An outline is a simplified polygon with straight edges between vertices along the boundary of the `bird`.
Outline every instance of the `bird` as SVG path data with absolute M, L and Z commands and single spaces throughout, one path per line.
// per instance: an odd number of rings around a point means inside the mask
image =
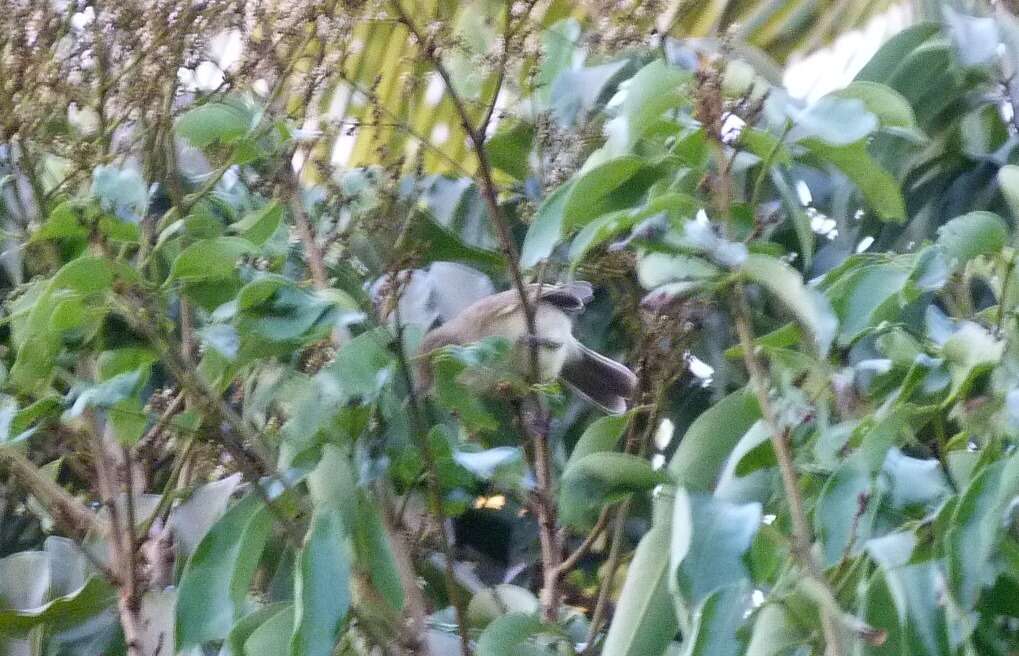
M 421 340 L 416 357 L 416 375 L 418 388 L 427 392 L 432 382 L 431 355 L 441 348 L 452 345 L 465 345 L 490 337 L 505 337 L 512 345 L 511 362 L 514 369 L 524 377 L 529 377 L 531 370 L 531 348 L 536 346 L 539 382 L 547 382 L 559 378 L 581 396 L 609 414 L 624 413 L 636 387 L 637 377 L 628 367 L 588 348 L 573 336 L 573 317 L 582 312 L 593 297 L 592 285 L 583 281 L 551 285 L 529 284 L 525 288 L 534 315 L 535 335 L 529 333 L 519 291 L 515 288 L 483 297 L 443 324 L 428 331 Z

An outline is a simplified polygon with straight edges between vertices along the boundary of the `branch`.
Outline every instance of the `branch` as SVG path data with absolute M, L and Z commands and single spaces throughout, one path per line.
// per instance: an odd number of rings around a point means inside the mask
M 397 301 L 395 305 L 395 316 L 398 364 L 409 395 L 411 421 L 427 472 L 427 489 L 431 513 L 439 524 L 440 545 L 444 558 L 446 591 L 455 612 L 462 656 L 470 656 L 470 640 L 467 632 L 466 611 L 456 580 L 452 548 L 446 530 L 446 520 L 442 505 L 442 496 L 438 469 L 434 453 L 431 448 L 430 438 L 421 415 L 420 407 L 408 360 L 404 348 L 404 329 L 399 310 L 399 291 L 397 291 Z M 397 285 L 397 276 L 393 273 L 391 285 Z
M 96 481 L 102 503 L 107 508 L 110 518 L 109 549 L 112 567 L 118 578 L 118 606 L 120 623 L 123 631 L 128 656 L 142 656 L 142 620 L 140 613 L 138 582 L 135 553 L 134 527 L 130 523 L 133 519 L 134 513 L 131 489 L 126 490 L 128 511 L 126 518 L 122 516 L 117 498 L 119 485 L 116 474 L 116 466 L 111 466 L 108 450 L 99 427 L 89 424 L 88 430 L 96 471 Z M 130 468 L 130 462 L 124 462 L 126 467 Z
M 300 196 L 300 183 L 298 175 L 293 169 L 292 157 L 287 159 L 285 167 L 284 177 L 287 187 L 288 206 L 294 219 L 297 232 L 305 251 L 306 260 L 310 271 L 314 287 L 319 290 L 328 288 L 328 275 L 324 263 L 323 254 L 317 243 L 314 230 L 304 210 Z
M 7 463 L 10 474 L 25 486 L 29 492 L 43 504 L 53 517 L 55 523 L 70 536 L 80 538 L 90 531 L 101 533 L 105 532 L 105 526 L 93 512 L 59 485 L 51 480 L 28 458 L 15 447 L 0 448 L 0 463 Z
M 788 429 L 783 429 L 769 398 L 769 388 L 767 377 L 755 355 L 754 339 L 750 322 L 750 311 L 742 285 L 736 286 L 733 302 L 736 327 L 751 385 L 754 391 L 770 433 L 771 441 L 779 467 L 785 495 L 789 504 L 793 530 L 792 554 L 809 577 L 814 580 L 834 603 L 834 593 L 812 551 L 812 534 L 805 512 L 789 441 Z M 829 656 L 842 656 L 844 652 L 839 635 L 838 626 L 840 619 L 826 607 L 821 607 L 822 626 Z
M 285 536 L 295 547 L 299 547 L 299 537 L 303 532 L 279 506 L 259 481 L 264 475 L 273 478 L 286 489 L 290 487 L 266 455 L 246 447 L 233 436 L 238 435 L 255 447 L 262 443 L 261 436 L 249 427 L 242 417 L 198 376 L 196 364 L 184 359 L 179 348 L 169 348 L 170 338 L 159 333 L 153 326 L 152 314 L 145 308 L 119 297 L 113 297 L 113 304 L 116 311 L 132 328 L 145 337 L 156 351 L 161 361 L 196 406 L 204 408 L 227 425 L 231 431 L 219 431 L 217 442 L 224 447 L 247 477 L 266 506 L 284 528 Z
M 557 566 L 556 576 L 561 578 L 570 572 L 584 556 L 588 554 L 607 526 L 611 514 L 612 506 L 606 506 L 601 512 L 595 524 L 580 545 L 567 557 Z
M 534 309 L 529 299 L 519 263 L 519 254 L 508 223 L 498 203 L 498 190 L 493 180 L 491 167 L 484 144 L 485 134 L 473 126 L 470 114 L 464 101 L 456 90 L 449 72 L 442 62 L 433 44 L 429 43 L 403 8 L 400 0 L 392 0 L 392 5 L 399 19 L 408 29 L 443 82 L 478 159 L 478 180 L 481 193 L 491 219 L 496 228 L 501 248 L 505 256 L 513 285 L 518 293 L 528 335 L 532 338 L 536 336 Z M 557 572 L 560 556 L 560 546 L 557 538 L 555 508 L 548 501 L 555 487 L 547 442 L 547 411 L 540 396 L 532 392 L 530 396 L 537 410 L 539 430 L 532 430 L 528 422 L 523 422 L 521 428 L 530 439 L 534 449 L 534 467 L 540 502 L 538 508 L 539 537 L 542 549 L 544 578 L 541 594 L 542 615 L 546 622 L 558 621 L 559 591 Z M 530 382 L 535 383 L 540 379 L 538 361 L 537 340 L 530 339 Z

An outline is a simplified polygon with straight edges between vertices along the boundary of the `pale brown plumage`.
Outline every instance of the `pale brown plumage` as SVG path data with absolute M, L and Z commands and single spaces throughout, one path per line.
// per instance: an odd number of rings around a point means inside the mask
M 627 367 L 584 346 L 573 336 L 571 316 L 581 312 L 593 296 L 591 285 L 583 281 L 558 285 L 528 285 L 528 292 L 535 315 L 535 336 L 533 340 L 538 349 L 539 375 L 543 382 L 558 377 L 583 396 L 607 412 L 623 413 L 636 385 L 636 377 Z M 430 354 L 443 346 L 468 344 L 492 336 L 506 337 L 514 346 L 513 364 L 523 376 L 530 371 L 530 346 L 532 339 L 528 333 L 525 317 L 517 290 L 512 289 L 480 299 L 451 320 L 427 333 L 419 346 L 417 364 L 418 386 L 425 390 L 431 383 Z

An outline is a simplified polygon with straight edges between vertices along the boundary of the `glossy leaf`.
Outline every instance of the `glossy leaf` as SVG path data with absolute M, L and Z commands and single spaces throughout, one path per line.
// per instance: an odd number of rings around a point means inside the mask
M 604 656 L 643 656 L 647 654 L 662 654 L 679 629 L 668 586 L 668 558 L 664 557 L 669 548 L 671 533 L 669 523 L 655 525 L 642 537 L 627 571 L 627 576 L 617 604 L 617 609 L 608 630 L 603 649 Z
M 535 646 L 526 644 L 532 637 L 546 630 L 545 626 L 537 616 L 520 613 L 509 613 L 490 623 L 478 639 L 476 652 L 477 656 L 523 656 L 527 654 L 541 654 Z
M 618 499 L 628 493 L 646 491 L 668 479 L 663 472 L 654 470 L 648 461 L 637 456 L 613 452 L 596 452 L 580 458 L 564 471 L 561 483 L 560 508 L 563 523 L 580 527 L 589 526 L 602 504 Z
M 521 265 L 526 268 L 531 268 L 549 257 L 556 245 L 563 238 L 564 216 L 566 204 L 571 194 L 573 187 L 572 182 L 560 186 L 542 201 L 524 239 L 521 254 Z
M 787 307 L 806 330 L 811 334 L 815 348 L 822 354 L 826 354 L 834 338 L 837 325 L 836 318 L 827 299 L 817 291 L 804 285 L 801 275 L 786 264 L 776 259 L 763 255 L 751 254 L 744 262 L 740 271 L 745 278 L 762 286 L 770 292 Z
M 233 275 L 237 260 L 243 255 L 250 254 L 255 251 L 254 245 L 247 240 L 239 237 L 218 237 L 197 242 L 183 250 L 174 261 L 169 279 L 185 282 L 199 282 L 227 278 Z
M 181 576 L 177 606 L 176 640 L 181 648 L 227 637 L 234 622 L 247 612 L 245 600 L 249 586 L 271 526 L 271 519 L 268 511 L 256 495 L 249 495 L 229 509 L 223 517 L 210 529 L 188 561 Z
M 753 391 L 745 387 L 725 397 L 703 413 L 692 423 L 683 436 L 668 466 L 669 472 L 675 483 L 691 491 L 711 491 L 731 451 L 743 436 L 761 417 L 759 406 Z
M 584 431 L 574 446 L 567 463 L 566 469 L 590 454 L 601 452 L 614 451 L 619 441 L 630 422 L 632 417 L 631 412 L 626 414 L 602 417 L 591 423 Z
M 294 626 L 290 652 L 293 656 L 329 656 L 333 651 L 351 603 L 350 592 L 348 588 L 351 575 L 349 556 L 346 544 L 347 537 L 339 510 L 323 505 L 316 508 L 303 546 L 297 557 L 295 580 Z
M 205 147 L 217 142 L 227 144 L 234 143 L 248 132 L 250 125 L 250 118 L 237 107 L 224 103 L 210 102 L 190 109 L 177 119 L 175 128 L 178 133 L 196 147 Z
M 1008 239 L 1007 227 L 1002 219 L 993 213 L 980 211 L 967 214 L 953 219 L 938 229 L 937 243 L 945 254 L 952 268 L 959 268 L 975 257 L 999 252 L 1005 245 Z
M 744 558 L 761 523 L 762 507 L 757 503 L 738 505 L 716 499 L 702 493 L 691 493 L 681 488 L 677 491 L 672 522 L 672 539 L 670 549 L 670 587 L 680 595 L 688 607 L 695 608 L 703 602 L 713 593 L 725 587 L 750 581 Z
M 905 202 L 896 179 L 871 157 L 864 142 L 860 141 L 844 145 L 833 145 L 818 139 L 806 139 L 801 143 L 812 153 L 829 162 L 844 173 L 855 185 L 862 196 L 882 220 L 900 223 L 907 218 Z

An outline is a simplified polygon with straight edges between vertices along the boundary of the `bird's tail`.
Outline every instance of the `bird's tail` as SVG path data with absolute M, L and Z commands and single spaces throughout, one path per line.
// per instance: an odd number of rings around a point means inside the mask
M 635 390 L 637 381 L 634 373 L 626 366 L 602 355 L 576 342 L 577 351 L 573 357 L 568 358 L 561 372 L 561 378 L 580 394 L 609 413 L 618 414 L 626 411 L 627 405 Z

